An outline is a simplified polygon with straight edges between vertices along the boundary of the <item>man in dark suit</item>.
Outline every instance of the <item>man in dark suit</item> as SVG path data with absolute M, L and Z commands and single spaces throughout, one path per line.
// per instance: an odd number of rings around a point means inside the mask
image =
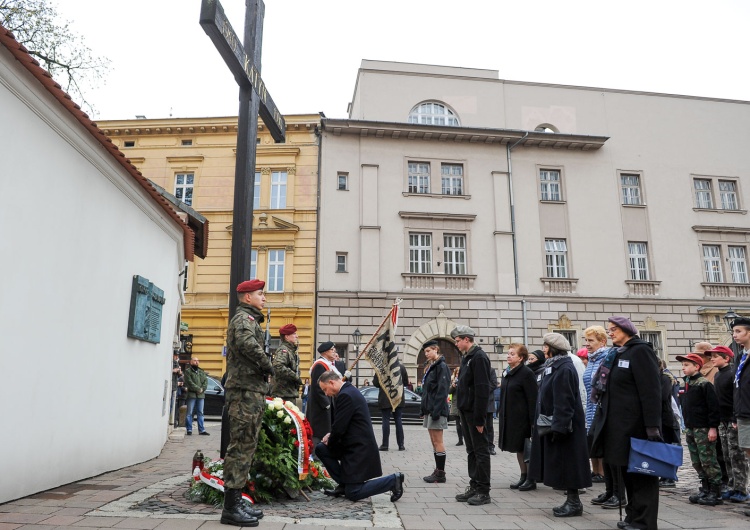
M 377 443 L 374 434 L 366 401 L 360 392 L 350 382 L 344 382 L 335 371 L 325 371 L 318 379 L 319 386 L 327 396 L 334 399 L 335 412 L 330 433 L 326 434 L 316 448 L 316 454 L 338 485 L 336 489 L 326 491 L 326 495 L 335 496 L 345 495 L 350 501 L 357 501 L 378 494 L 391 491 L 391 502 L 397 501 L 403 494 L 404 475 L 400 472 L 383 477 Z

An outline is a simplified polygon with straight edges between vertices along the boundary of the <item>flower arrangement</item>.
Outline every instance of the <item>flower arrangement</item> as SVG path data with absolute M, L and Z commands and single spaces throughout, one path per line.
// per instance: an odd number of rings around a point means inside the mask
M 258 443 L 244 492 L 254 501 L 267 502 L 283 496 L 292 495 L 307 486 L 315 490 L 334 487 L 326 471 L 320 463 L 312 460 L 312 431 L 308 421 L 293 403 L 277 398 L 267 398 Z M 217 505 L 223 503 L 223 460 L 208 462 L 204 467 L 205 474 L 215 480 L 200 480 L 200 474 L 191 487 L 190 498 Z

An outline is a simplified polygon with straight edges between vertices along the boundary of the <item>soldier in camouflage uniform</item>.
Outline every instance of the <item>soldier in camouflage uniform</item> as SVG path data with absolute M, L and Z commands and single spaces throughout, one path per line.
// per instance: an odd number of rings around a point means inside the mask
M 700 372 L 703 362 L 702 355 L 691 353 L 685 356 L 676 356 L 677 360 L 682 362 L 685 379 L 685 390 L 681 397 L 683 415 L 686 428 L 686 440 L 689 450 L 692 464 L 702 482 L 702 490 L 688 498 L 690 502 L 710 506 L 723 504 L 721 496 L 721 473 L 716 456 L 716 444 L 720 419 L 720 410 L 714 387 Z
M 239 306 L 230 322 L 227 334 L 227 359 L 226 404 L 230 422 L 230 440 L 224 463 L 225 500 L 220 523 L 238 526 L 257 526 L 263 512 L 250 507 L 242 501 L 241 490 L 245 486 L 258 441 L 265 405 L 265 397 L 269 389 L 268 376 L 273 374 L 273 368 L 263 348 L 264 336 L 260 326 L 264 319 L 262 312 L 265 302 L 264 288 L 265 282 L 256 279 L 240 283 L 237 288 Z
M 281 337 L 281 344 L 274 354 L 273 359 L 274 375 L 271 395 L 294 403 L 299 396 L 299 389 L 302 383 L 299 371 L 299 360 L 297 352 L 298 344 L 297 329 L 294 324 L 288 324 L 280 328 L 279 333 Z

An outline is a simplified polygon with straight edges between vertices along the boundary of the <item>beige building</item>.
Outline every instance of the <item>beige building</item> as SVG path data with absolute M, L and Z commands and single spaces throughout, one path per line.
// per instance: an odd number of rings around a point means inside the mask
M 721 318 L 730 307 L 741 313 L 750 289 L 748 270 L 750 160 L 745 153 L 750 137 L 749 102 L 500 80 L 497 71 L 364 60 L 358 73 L 348 118 L 322 120 L 318 310 L 318 340 L 332 340 L 350 351 L 354 329 L 369 338 L 395 298 L 403 298 L 398 344 L 413 378 L 421 374 L 420 344 L 430 338 L 445 339 L 455 323 L 467 324 L 479 330 L 479 340 L 499 368 L 504 360 L 500 347 L 524 341 L 531 349 L 541 348 L 541 336 L 554 329 L 566 334 L 575 348 L 582 346 L 582 330 L 615 314 L 629 316 L 665 360 L 689 351 L 695 340 L 730 341 Z
M 146 177 L 205 216 L 209 220 L 210 232 L 207 257 L 186 267 L 184 303 L 180 319 L 189 326 L 184 333 L 186 348 L 201 359 L 202 367 L 215 376 L 221 376 L 225 370 L 224 348 L 228 318 L 228 303 L 237 125 L 237 117 L 216 118 L 144 119 L 100 122 L 99 126 Z M 316 214 L 318 146 L 315 133 L 321 117 L 315 114 L 286 116 L 286 143 L 277 145 L 261 122 L 258 128 L 252 247 L 253 275 L 266 281 L 267 306 L 271 311 L 270 329 L 275 346 L 280 326 L 293 322 L 299 329 L 301 364 L 303 368 L 311 364 L 314 319 Z

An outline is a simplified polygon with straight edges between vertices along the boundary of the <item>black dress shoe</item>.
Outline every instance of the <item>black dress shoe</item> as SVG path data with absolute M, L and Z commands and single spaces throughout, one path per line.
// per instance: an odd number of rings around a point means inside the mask
M 388 451 L 388 446 L 382 445 L 379 447 L 379 451 Z
M 520 491 L 528 491 L 535 490 L 537 489 L 537 485 L 535 481 L 528 479 L 518 487 L 519 492 Z
M 323 492 L 325 495 L 333 497 L 339 497 L 344 495 L 345 493 L 345 487 L 341 484 L 336 486 L 336 488 L 332 489 L 325 489 Z
M 210 433 L 206 431 L 202 431 L 204 432 L 199 432 L 199 435 L 210 435 Z
M 392 494 L 390 498 L 391 502 L 396 502 L 402 497 L 404 490 L 403 484 L 405 477 L 403 473 L 396 473 L 396 484 L 392 490 Z
M 464 444 L 463 440 L 459 440 L 457 444 L 455 445 L 458 446 L 463 446 Z
M 605 490 L 605 492 L 594 498 L 590 500 L 591 504 L 596 505 L 601 505 L 608 501 L 612 496 L 612 493 L 606 492 Z
M 398 450 L 400 451 L 404 451 L 406 450 L 404 445 L 400 445 Z
M 601 504 L 601 507 L 607 509 L 619 509 L 621 505 L 624 507 L 626 503 L 620 499 L 617 495 L 612 495 L 607 501 Z
M 494 446 L 490 448 L 489 453 L 491 455 L 497 455 L 496 450 Z
M 617 522 L 617 528 L 622 530 L 623 529 L 630 526 L 630 522 L 626 519 L 627 520 Z

